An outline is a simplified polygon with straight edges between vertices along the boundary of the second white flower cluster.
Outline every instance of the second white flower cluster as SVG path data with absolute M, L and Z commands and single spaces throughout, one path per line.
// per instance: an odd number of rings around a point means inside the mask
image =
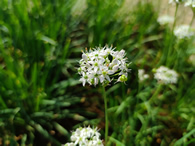
M 154 78 L 160 83 L 165 84 L 169 84 L 173 83 L 176 84 L 178 80 L 178 74 L 175 70 L 169 69 L 170 68 L 163 66 L 158 67 L 160 68 L 154 69 L 153 70 L 154 74 Z M 149 75 L 144 73 L 146 72 L 142 69 L 139 69 L 138 72 L 139 81 L 142 82 L 148 78 L 149 78 Z
M 195 7 L 195 0 L 169 0 L 169 3 L 173 3 L 171 4 L 178 3 L 179 4 L 184 2 L 185 3 L 184 6 L 190 6 Z
M 106 46 L 106 47 L 103 48 L 99 48 L 87 51 L 82 53 L 82 58 L 79 63 L 80 63 L 80 67 L 78 69 L 78 73 L 82 76 L 80 80 L 83 84 L 84 87 L 87 82 L 91 85 L 93 84 L 95 86 L 99 83 L 103 84 L 101 85 L 106 85 L 110 83 L 115 77 L 117 78 L 117 82 L 123 82 L 127 81 L 128 73 L 131 69 L 128 69 L 129 64 L 127 62 L 127 58 L 125 58 L 125 52 L 124 50 L 118 51 L 114 51 L 114 50 L 111 46 L 110 48 Z
M 93 128 L 93 129 L 89 127 L 84 127 L 86 128 L 79 127 L 81 128 L 77 128 L 76 131 L 72 132 L 71 141 L 73 142 L 67 143 L 63 146 L 78 146 L 76 145 L 81 146 L 104 146 L 102 140 L 100 140 L 100 133 L 99 133 L 97 128 Z

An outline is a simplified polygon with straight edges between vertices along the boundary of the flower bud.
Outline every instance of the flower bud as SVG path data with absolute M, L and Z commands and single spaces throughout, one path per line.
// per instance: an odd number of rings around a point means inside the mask
M 119 82 L 123 82 L 127 81 L 127 77 L 125 75 L 121 75 L 118 80 Z
M 87 61 L 88 58 L 86 54 L 82 54 L 82 59 L 86 61 Z

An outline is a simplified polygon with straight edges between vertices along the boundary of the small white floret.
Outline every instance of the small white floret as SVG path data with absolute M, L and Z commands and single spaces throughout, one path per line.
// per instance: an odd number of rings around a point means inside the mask
M 195 7 L 195 0 L 186 0 L 185 4 L 184 5 L 184 6 L 188 6 Z
M 155 75 L 154 73 L 154 78 L 161 82 L 162 83 L 166 84 L 173 83 L 177 83 L 178 79 L 178 73 L 175 71 L 168 68 L 164 66 L 162 66 L 157 69 Z
M 189 38 L 194 35 L 194 34 L 190 28 L 190 26 L 188 25 L 180 25 L 182 26 L 177 26 L 174 30 L 174 32 L 175 36 L 179 38 L 180 39 Z
M 174 22 L 174 18 L 172 16 L 166 15 L 162 15 L 164 16 L 160 16 L 157 20 L 160 25 L 162 25 L 169 24 Z
M 142 82 L 150 77 L 149 76 L 147 73 L 146 75 L 144 69 L 139 69 L 138 72 L 138 77 L 140 82 Z

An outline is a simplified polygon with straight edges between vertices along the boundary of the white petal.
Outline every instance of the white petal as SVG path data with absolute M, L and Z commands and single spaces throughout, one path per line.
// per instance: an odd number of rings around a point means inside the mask
M 96 86 L 98 83 L 98 78 L 95 77 L 94 80 L 94 85 Z
M 85 86 L 86 82 L 86 80 L 83 80 L 83 86 Z
M 88 58 L 86 54 L 82 54 L 82 59 L 86 61 L 87 61 Z
M 111 62 L 114 64 L 118 64 L 118 60 L 116 59 L 115 59 Z
M 109 76 L 107 75 L 105 76 L 108 81 L 110 82 L 111 81 Z
M 121 58 L 123 58 L 125 54 L 125 52 L 126 51 L 122 50 L 118 53 L 118 57 Z
M 101 64 L 105 62 L 105 60 L 106 59 L 102 58 L 99 60 L 99 64 Z
M 95 66 L 94 69 L 95 73 L 96 71 L 97 73 L 98 67 Z
M 102 74 L 99 78 L 101 83 L 104 81 L 104 76 Z
M 108 70 L 108 74 L 111 74 L 109 75 L 116 73 L 112 70 Z
M 116 66 L 113 66 L 113 71 L 116 72 L 118 70 L 119 66 L 118 65 L 114 65 Z

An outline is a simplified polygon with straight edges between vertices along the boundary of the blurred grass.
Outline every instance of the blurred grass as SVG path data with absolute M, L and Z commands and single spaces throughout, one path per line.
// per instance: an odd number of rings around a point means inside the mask
M 88 0 L 84 1 L 76 0 L 51 0 L 47 1 L 39 0 L 17 0 L 13 1 L 1 0 L 0 3 L 0 132 L 0 145 L 60 145 L 67 142 L 69 138 L 71 130 L 80 125 L 86 125 L 90 124 L 101 128 L 102 139 L 104 135 L 104 110 L 103 101 L 99 88 L 89 87 L 82 87 L 79 81 L 79 77 L 76 70 L 81 54 L 81 50 L 87 47 L 103 46 L 107 44 L 112 45 L 118 50 L 124 49 L 127 53 L 128 60 L 132 61 L 130 77 L 125 85 L 119 84 L 113 84 L 107 88 L 110 129 L 109 133 L 110 137 L 108 145 L 189 145 L 193 145 L 195 140 L 195 121 L 194 117 L 195 113 L 195 104 L 194 100 L 195 90 L 195 68 L 193 63 L 190 59 L 191 55 L 195 54 L 194 47 L 194 38 L 182 41 L 178 41 L 175 37 L 171 38 L 172 29 L 167 26 L 161 26 L 156 22 L 158 15 L 153 6 L 150 2 L 143 2 L 137 3 L 133 9 L 127 13 L 122 13 L 121 10 L 126 2 L 123 0 L 110 1 Z M 158 84 L 153 78 L 152 69 L 162 65 L 167 65 L 171 68 L 174 68 L 179 74 L 179 82 L 175 85 L 158 86 Z M 151 77 L 144 82 L 139 82 L 138 77 L 137 70 L 143 68 Z M 171 48 L 170 54 L 168 55 L 169 48 Z

